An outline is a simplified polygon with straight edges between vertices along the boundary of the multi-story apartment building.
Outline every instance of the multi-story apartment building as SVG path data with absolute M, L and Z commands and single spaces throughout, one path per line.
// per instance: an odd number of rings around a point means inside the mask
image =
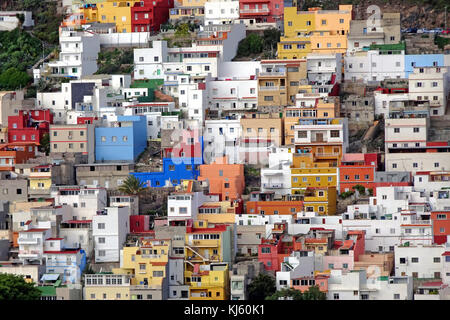
M 268 160 L 268 168 L 261 168 L 261 192 L 274 191 L 274 198 L 278 199 L 285 195 L 291 194 L 291 167 L 293 160 L 292 148 L 288 147 L 281 148 L 275 148 L 269 153 Z M 285 125 L 286 123 L 286 117 L 285 119 Z
M 59 60 L 50 62 L 39 69 L 34 69 L 33 72 L 35 81 L 43 77 L 73 77 L 79 79 L 84 76 L 91 75 L 97 71 L 97 56 L 100 51 L 100 43 L 99 36 L 95 33 L 84 31 L 74 31 L 66 28 L 61 31 L 60 40 L 61 51 L 59 55 Z
M 163 0 L 156 1 L 146 0 L 140 1 L 136 1 L 131 8 L 131 32 L 152 32 L 159 31 L 161 25 L 166 23 L 169 18 L 169 11 L 174 5 L 174 0 L 162 1 Z
M 240 120 L 235 118 L 227 117 L 220 119 L 209 119 L 205 120 L 205 124 L 204 133 L 203 132 L 205 146 L 204 153 L 204 161 L 209 164 L 218 157 L 223 155 L 227 156 L 228 160 L 230 164 L 239 163 L 239 140 L 241 136 L 241 129 Z
M 302 81 L 307 78 L 307 62 L 304 58 L 303 60 L 261 60 L 261 69 L 257 76 L 258 78 L 258 107 L 273 106 L 284 106 L 295 105 L 295 96 L 298 92 Z
M 96 262 L 119 262 L 120 252 L 127 235 L 130 229 L 129 222 L 129 211 L 127 207 L 107 207 L 102 210 L 97 212 L 97 214 L 92 217 L 92 232 L 94 241 L 95 259 Z
M 371 45 L 370 46 L 368 51 L 363 51 L 353 52 L 345 56 L 345 68 L 344 79 L 354 81 L 361 80 L 367 83 L 374 81 L 382 81 L 386 79 L 400 79 L 405 78 L 405 43 L 397 43 L 399 44 Z
M 88 156 L 88 162 L 93 163 L 94 161 L 95 144 L 94 129 L 94 124 L 67 125 L 54 125 L 50 125 L 50 153 L 80 153 Z
M 32 263 L 38 261 L 42 264 L 44 257 L 44 244 L 45 240 L 51 237 L 51 231 L 49 223 L 42 223 L 34 225 L 29 223 L 24 226 L 24 230 L 19 232 L 17 241 L 19 246 L 19 250 L 18 257 L 24 264 Z
M 49 125 L 53 123 L 53 116 L 50 111 L 51 110 L 45 109 L 47 110 L 36 110 L 27 112 L 27 111 L 20 110 L 18 116 L 9 116 L 8 121 L 8 142 L 32 142 L 39 143 L 44 135 L 49 133 Z
M 446 250 L 445 245 L 403 245 L 395 246 L 395 276 L 409 276 L 415 278 L 428 278 L 441 279 L 442 262 L 443 258 L 442 255 Z
M 447 101 L 449 96 L 450 80 L 450 74 L 447 67 L 434 66 L 430 67 L 414 67 L 413 72 L 409 74 L 409 99 L 417 101 L 429 101 L 430 105 L 430 116 L 440 116 L 445 114 L 447 106 Z
M 284 35 L 278 44 L 278 59 L 300 59 L 305 58 L 308 53 L 345 53 L 347 50 L 347 38 L 350 28 L 350 22 L 353 17 L 353 9 L 352 5 L 339 5 L 339 10 L 323 10 L 317 7 L 309 8 L 308 11 L 297 11 L 297 7 L 284 7 Z

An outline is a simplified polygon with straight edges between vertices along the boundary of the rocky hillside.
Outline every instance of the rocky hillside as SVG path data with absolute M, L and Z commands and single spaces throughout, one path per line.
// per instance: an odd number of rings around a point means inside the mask
M 447 0 L 341 0 L 337 1 L 333 0 L 298 0 L 298 7 L 305 11 L 307 7 L 320 6 L 324 9 L 329 10 L 337 9 L 339 4 L 354 4 L 356 14 L 355 19 L 365 19 L 371 15 L 366 13 L 367 8 L 372 5 L 376 5 L 380 7 L 381 13 L 386 12 L 401 12 L 401 28 L 407 28 L 412 27 L 432 29 L 433 28 L 444 28 L 445 12 L 445 7 L 447 4 L 447 28 L 450 28 L 450 2 Z

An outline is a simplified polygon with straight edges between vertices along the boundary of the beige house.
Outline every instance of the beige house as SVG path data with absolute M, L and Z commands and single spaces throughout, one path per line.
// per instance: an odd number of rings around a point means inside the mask
M 93 163 L 95 159 L 95 141 L 94 124 L 79 124 L 77 125 L 74 124 L 70 125 L 50 125 L 50 153 L 79 153 L 87 155 L 89 163 Z

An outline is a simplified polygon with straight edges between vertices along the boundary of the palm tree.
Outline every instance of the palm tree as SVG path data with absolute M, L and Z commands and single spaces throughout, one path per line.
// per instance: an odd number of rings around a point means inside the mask
M 144 191 L 146 189 L 145 184 L 145 183 L 139 180 L 139 179 L 132 175 L 131 175 L 127 177 L 127 178 L 122 184 L 119 188 L 120 191 L 123 192 L 128 195 L 137 195 Z

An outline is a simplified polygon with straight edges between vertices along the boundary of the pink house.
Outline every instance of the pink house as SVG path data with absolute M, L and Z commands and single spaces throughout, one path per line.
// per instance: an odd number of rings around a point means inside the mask
M 365 231 L 355 230 L 353 231 L 349 231 L 347 237 L 349 239 L 342 241 L 334 241 L 334 248 L 328 252 L 326 256 L 324 256 L 323 261 L 323 265 L 325 269 L 339 269 L 354 270 L 354 262 L 359 260 L 360 255 L 364 254 L 365 250 Z

